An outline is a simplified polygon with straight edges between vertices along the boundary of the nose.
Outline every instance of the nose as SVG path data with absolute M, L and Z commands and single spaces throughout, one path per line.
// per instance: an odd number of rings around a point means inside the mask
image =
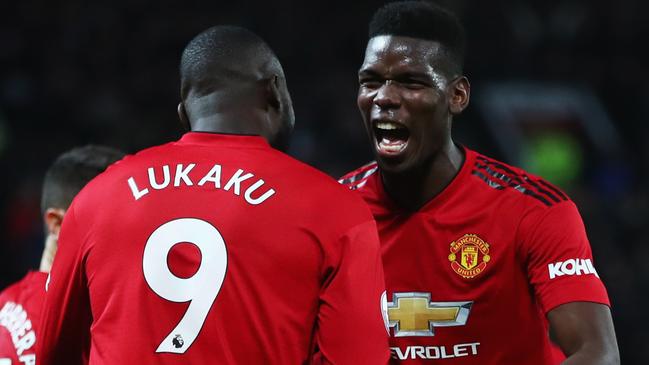
M 398 92 L 398 87 L 391 80 L 387 80 L 378 90 L 376 95 L 373 101 L 380 109 L 387 109 L 398 108 L 400 105 L 400 96 Z

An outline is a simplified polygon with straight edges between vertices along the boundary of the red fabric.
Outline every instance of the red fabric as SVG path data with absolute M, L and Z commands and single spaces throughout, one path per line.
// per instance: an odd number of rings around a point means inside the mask
M 325 364 L 388 363 L 387 333 L 381 315 L 380 299 L 384 286 L 377 231 L 368 209 L 361 199 L 321 173 L 269 147 L 263 138 L 188 132 L 180 141 L 149 149 L 118 162 L 84 188 L 70 207 L 62 228 L 59 250 L 52 271 L 43 323 L 44 340 L 39 343 L 40 364 L 77 364 L 81 354 L 89 353 L 89 364 L 307 364 L 315 347 L 320 349 Z M 149 180 L 149 167 L 158 183 L 164 185 L 164 166 L 169 166 L 169 185 L 156 190 Z M 179 276 L 191 276 L 185 282 L 164 272 L 168 267 Z M 174 329 L 180 321 L 199 330 Z M 155 352 L 160 346 L 184 353 Z M 165 243 L 172 245 L 185 242 L 179 249 L 162 248 Z M 201 252 L 187 248 L 186 244 L 197 245 Z M 273 192 L 265 200 L 259 201 L 271 188 Z M 135 188 L 127 183 L 133 177 Z
M 606 291 L 598 276 L 581 262 L 578 274 L 570 264 L 551 280 L 549 265 L 554 265 L 555 271 L 563 266 L 559 263 L 571 260 L 592 260 L 592 255 L 581 219 L 575 206 L 563 193 L 536 177 L 521 170 L 492 160 L 467 149 L 465 163 L 455 179 L 437 196 L 418 211 L 410 213 L 397 207 L 384 192 L 379 171 L 366 176 L 373 166 L 366 166 L 343 177 L 341 182 L 358 191 L 369 205 L 377 222 L 381 241 L 388 301 L 395 305 L 395 293 L 413 293 L 420 297 L 430 294 L 430 301 L 435 303 L 468 301 L 472 303 L 465 325 L 434 327 L 434 336 L 394 336 L 395 328 L 391 328 L 392 362 L 397 363 L 428 363 L 440 358 L 455 364 L 527 364 L 553 364 L 551 347 L 544 315 L 558 305 L 574 301 L 589 301 L 609 305 Z M 391 313 L 391 324 L 396 320 Z
M 36 339 L 39 332 L 39 321 L 45 296 L 45 285 L 48 275 L 42 272 L 29 272 L 25 277 L 5 289 L 0 295 L 0 360 L 10 359 L 12 364 L 36 364 Z

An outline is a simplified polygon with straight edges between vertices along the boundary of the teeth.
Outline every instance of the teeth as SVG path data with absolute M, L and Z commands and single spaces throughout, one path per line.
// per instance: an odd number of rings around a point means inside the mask
M 400 129 L 404 128 L 404 127 L 398 124 L 390 122 L 377 122 L 376 124 L 376 128 L 384 130 L 393 130 Z
M 379 142 L 379 148 L 384 151 L 388 152 L 393 153 L 401 152 L 406 147 L 406 143 L 402 142 L 403 141 L 395 142 L 391 141 L 387 138 L 383 138 L 381 142 Z

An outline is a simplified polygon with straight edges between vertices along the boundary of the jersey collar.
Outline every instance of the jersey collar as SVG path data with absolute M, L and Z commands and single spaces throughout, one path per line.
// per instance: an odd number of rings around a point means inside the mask
M 185 144 L 204 145 L 212 145 L 217 144 L 221 146 L 245 147 L 250 148 L 270 148 L 269 144 L 266 139 L 258 135 L 250 135 L 230 134 L 206 132 L 186 132 L 178 142 Z
M 419 213 L 433 210 L 442 205 L 460 191 L 466 182 L 467 177 L 470 176 L 471 170 L 475 163 L 476 153 L 462 145 L 458 146 L 464 150 L 465 158 L 462 166 L 451 182 L 438 194 L 426 203 L 418 210 L 410 213 Z M 406 212 L 403 208 L 397 205 L 387 193 L 385 190 L 380 173 L 376 173 L 374 179 L 379 199 L 388 210 L 393 212 L 397 211 Z

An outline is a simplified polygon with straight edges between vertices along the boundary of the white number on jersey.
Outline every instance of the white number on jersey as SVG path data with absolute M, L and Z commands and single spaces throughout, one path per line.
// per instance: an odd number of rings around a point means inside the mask
M 143 261 L 143 271 L 145 279 L 151 289 L 162 298 L 176 303 L 190 302 L 189 307 L 176 326 L 159 345 L 156 352 L 175 353 L 184 354 L 198 336 L 208 313 L 222 286 L 227 268 L 227 251 L 223 238 L 217 229 L 206 221 L 194 218 L 183 218 L 170 221 L 157 228 L 148 239 L 144 250 Z M 197 272 L 189 278 L 179 278 L 171 272 L 167 263 L 167 256 L 173 246 L 182 242 L 188 242 L 197 246 L 201 253 L 201 261 Z

